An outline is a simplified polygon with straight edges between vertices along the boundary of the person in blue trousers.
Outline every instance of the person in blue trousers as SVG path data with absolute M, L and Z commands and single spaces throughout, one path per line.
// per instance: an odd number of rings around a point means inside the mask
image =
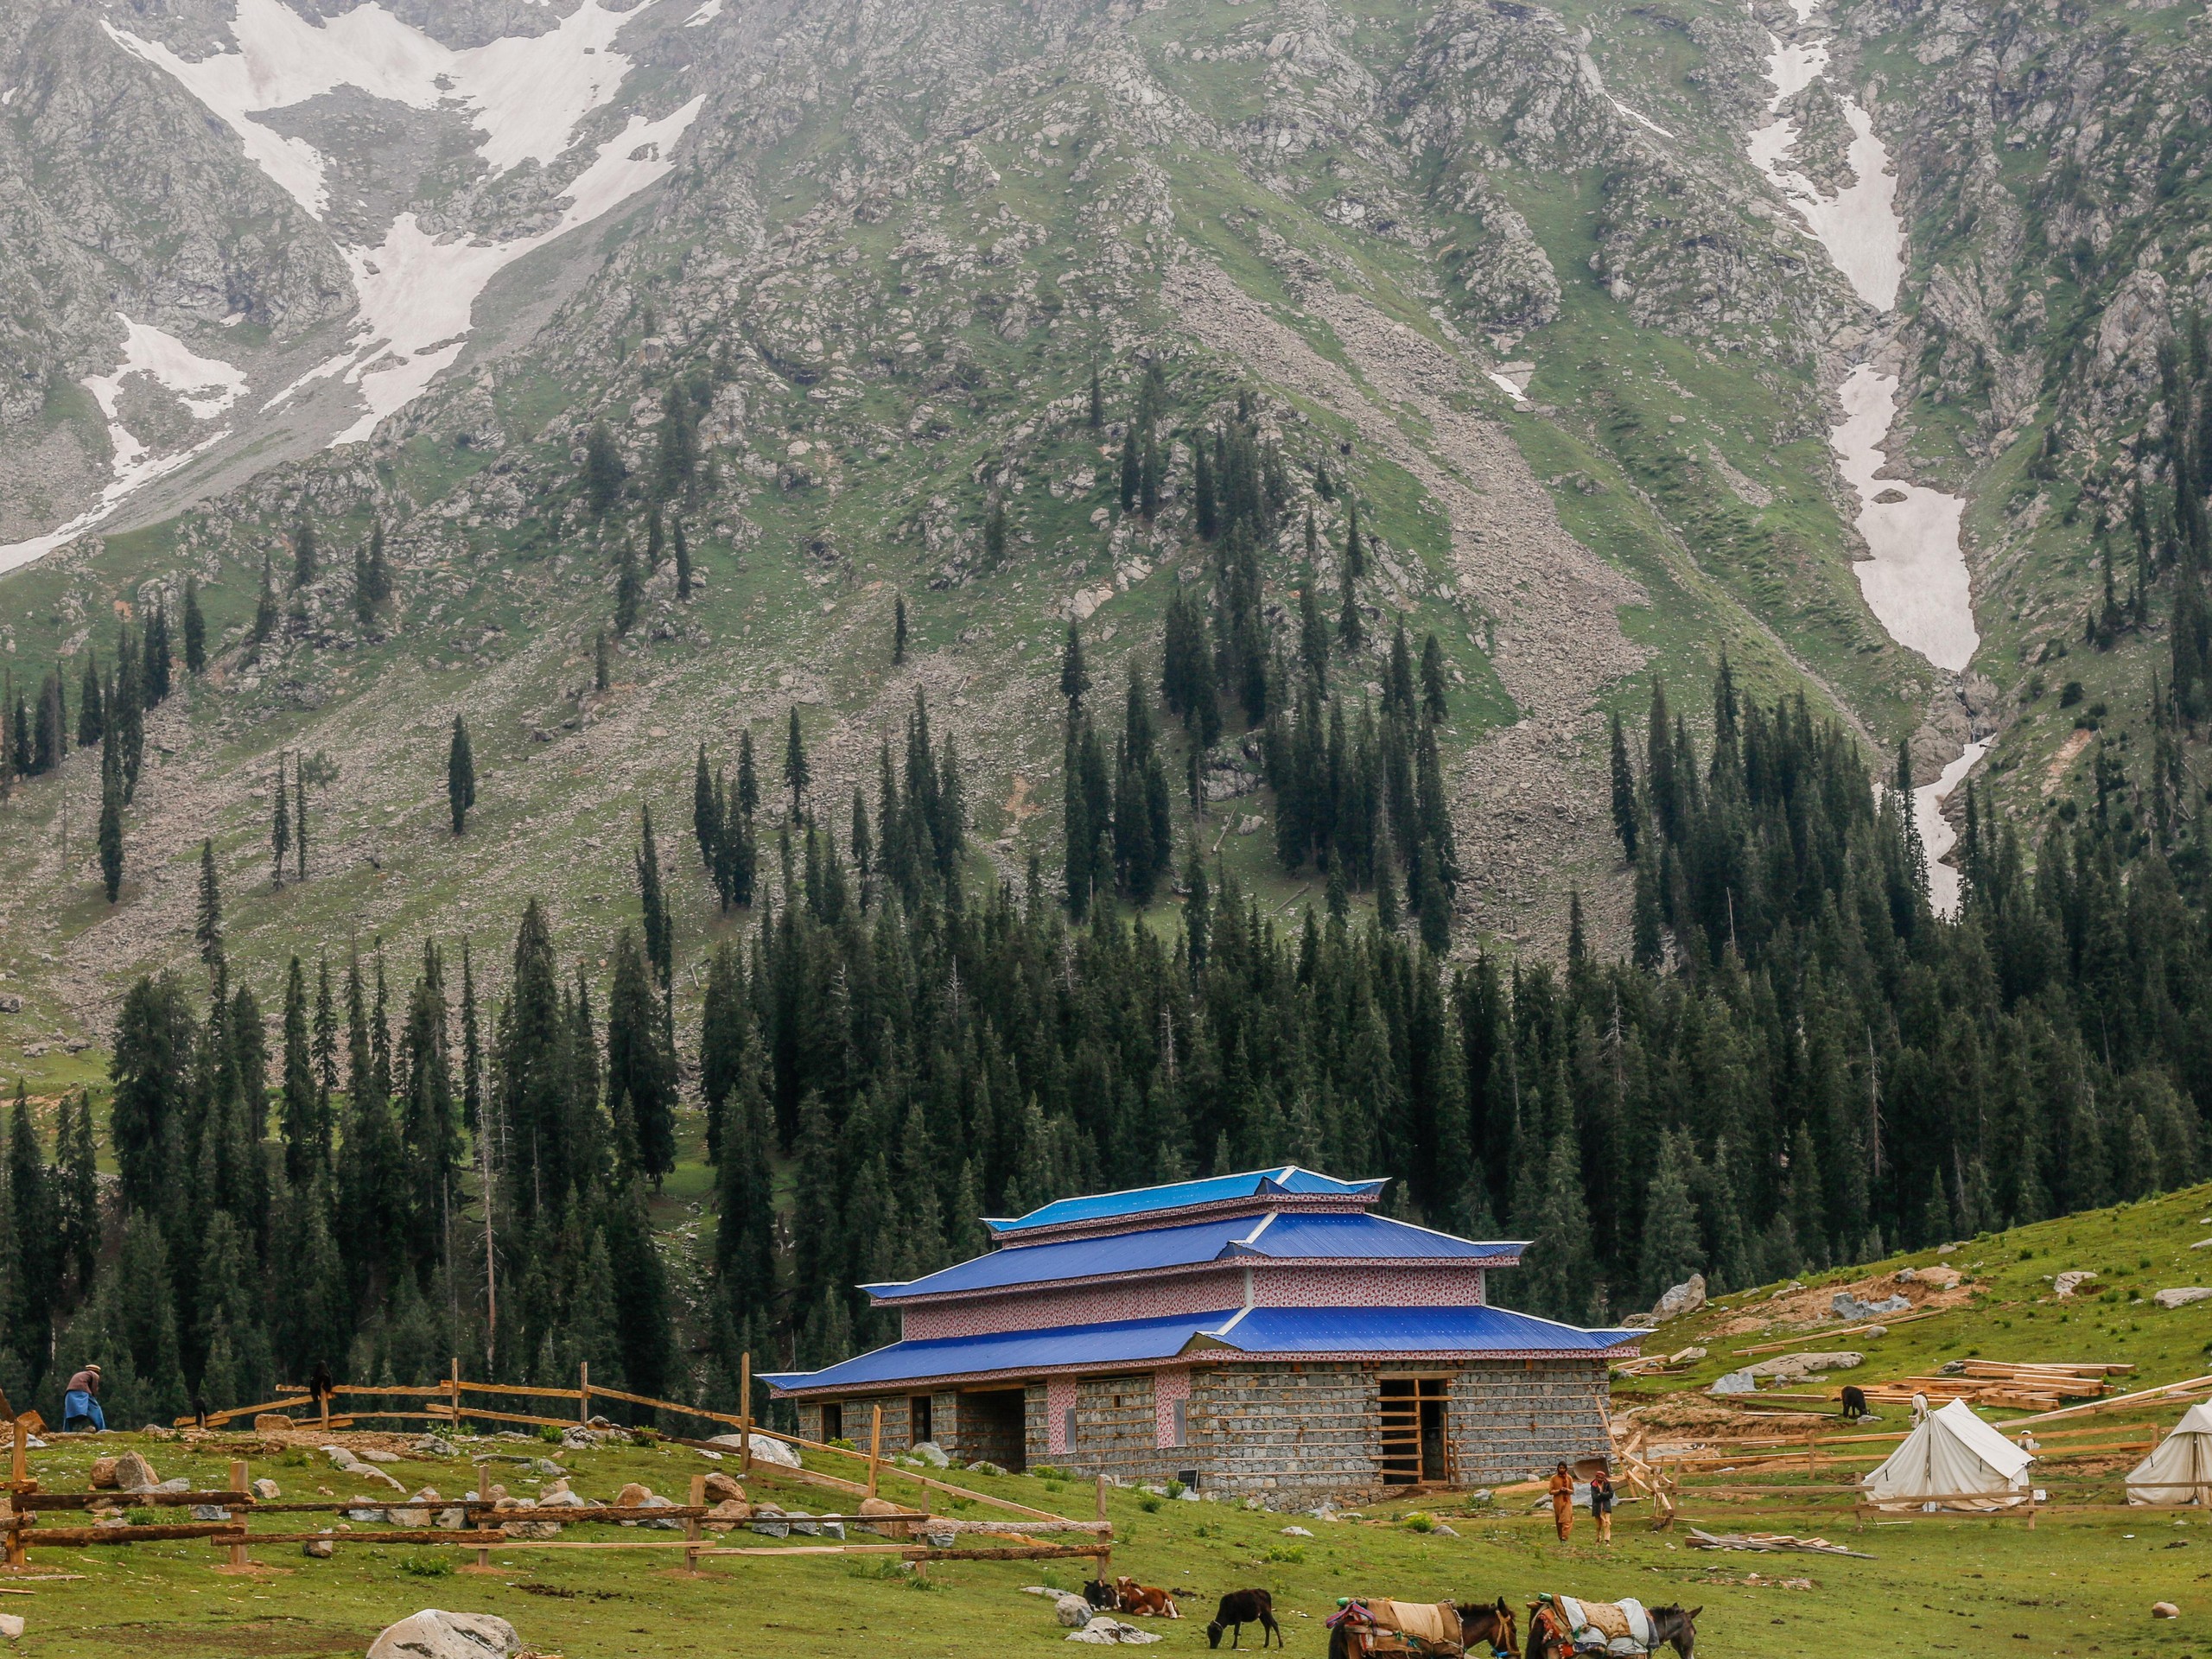
M 71 1376 L 66 1388 L 63 1403 L 63 1432 L 105 1432 L 106 1427 L 98 1398 L 100 1379 L 100 1367 L 94 1363 Z

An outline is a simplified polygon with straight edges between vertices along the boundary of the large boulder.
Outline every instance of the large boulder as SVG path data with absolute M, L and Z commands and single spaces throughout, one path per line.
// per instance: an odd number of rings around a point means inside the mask
M 753 1513 L 752 1504 L 741 1498 L 726 1498 L 715 1504 L 702 1523 L 707 1530 L 720 1533 L 725 1533 L 749 1521 Z
M 750 1450 L 753 1459 L 780 1466 L 796 1468 L 801 1466 L 798 1456 L 794 1449 L 779 1440 L 756 1433 L 752 1434 Z M 742 1452 L 747 1447 L 745 1436 L 733 1433 L 715 1436 L 709 1442 L 709 1446 Z
M 127 1451 L 115 1460 L 115 1484 L 119 1490 L 127 1492 L 149 1491 L 160 1484 L 160 1478 L 147 1459 L 137 1451 Z
M 1102 1614 L 1090 1619 L 1082 1629 L 1071 1631 L 1066 1640 L 1100 1645 L 1149 1643 L 1162 1640 L 1160 1636 Z
M 1759 1361 L 1742 1370 L 1749 1376 L 1796 1379 L 1820 1373 L 1855 1369 L 1864 1363 L 1864 1355 L 1853 1351 L 1800 1352 Z
M 1910 1311 L 1913 1304 L 1903 1295 L 1894 1294 L 1878 1301 L 1863 1300 L 1848 1292 L 1836 1292 L 1831 1299 L 1832 1313 L 1838 1319 L 1855 1322 L 1864 1321 L 1883 1315 Z
M 1061 1593 L 1056 1597 L 1056 1616 L 1062 1625 L 1071 1630 L 1080 1630 L 1089 1624 L 1096 1611 L 1084 1596 L 1072 1593 Z
M 367 1652 L 367 1659 L 512 1659 L 522 1645 L 512 1626 L 503 1619 L 486 1614 L 460 1613 L 425 1609 L 385 1629 Z
M 1708 1394 L 1718 1396 L 1740 1395 L 1755 1393 L 1757 1389 L 1757 1378 L 1749 1370 L 1740 1370 L 1722 1376 L 1707 1390 Z
M 2095 1270 L 2069 1270 L 2056 1274 L 2053 1281 L 2055 1296 L 2060 1299 L 2069 1299 L 2084 1285 L 2098 1281 L 2099 1275 Z
M 101 1457 L 95 1459 L 91 1468 L 88 1484 L 92 1490 L 116 1490 L 119 1488 L 118 1465 L 120 1460 L 115 1457 Z
M 744 1500 L 747 1495 L 741 1484 L 732 1476 L 716 1471 L 706 1476 L 703 1484 L 704 1493 L 709 1502 L 720 1502 L 727 1500 Z
M 2160 1308 L 2171 1309 L 2190 1305 L 2212 1298 L 2212 1288 L 2192 1287 L 2161 1289 L 2153 1294 L 2152 1300 Z
M 1693 1274 L 1686 1281 L 1670 1287 L 1659 1299 L 1652 1309 L 1653 1315 L 1661 1323 L 1699 1312 L 1707 1302 L 1707 1285 L 1703 1275 Z

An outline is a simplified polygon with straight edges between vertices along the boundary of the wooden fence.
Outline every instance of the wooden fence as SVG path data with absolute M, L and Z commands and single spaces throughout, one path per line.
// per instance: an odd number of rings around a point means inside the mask
M 741 1474 L 751 1475 L 753 1436 L 865 1465 L 865 1481 L 785 1465 L 763 1463 L 769 1478 L 877 1500 L 885 1479 L 906 1481 L 920 1489 L 920 1506 L 790 1517 L 793 1529 L 836 1523 L 874 1529 L 891 1542 L 763 1547 L 711 1543 L 703 1535 L 704 1523 L 717 1518 L 705 1500 L 706 1473 L 693 1476 L 686 1504 L 512 1511 L 481 1499 L 434 1506 L 463 1512 L 461 1529 L 392 1528 L 368 1533 L 250 1531 L 250 1517 L 431 1508 L 406 1500 L 263 1501 L 253 1496 L 248 1463 L 234 1460 L 224 1490 L 180 1493 L 46 1492 L 29 1473 L 28 1438 L 42 1425 L 33 1413 L 13 1419 L 10 1476 L 0 1514 L 0 1572 L 24 1573 L 30 1548 L 77 1548 L 197 1539 L 227 1551 L 229 1568 L 251 1572 L 251 1548 L 283 1543 L 414 1544 L 473 1549 L 477 1570 L 490 1571 L 492 1549 L 681 1550 L 690 1573 L 702 1558 L 874 1554 L 900 1558 L 924 1573 L 931 1561 L 1088 1558 L 1100 1578 L 1109 1573 L 1113 1538 L 1106 1512 L 1106 1478 L 1096 1480 L 1095 1519 L 1072 1519 L 886 1463 L 881 1453 L 881 1408 L 874 1409 L 868 1451 L 816 1442 L 753 1426 L 748 1414 L 734 1416 L 589 1384 L 588 1370 L 575 1391 L 466 1382 L 454 1375 L 435 1385 L 380 1389 L 340 1385 L 317 1400 L 301 1389 L 276 1401 L 207 1414 L 209 1426 L 313 1403 L 316 1415 L 296 1419 L 303 1427 L 337 1429 L 361 1417 L 431 1421 L 457 1428 L 469 1419 L 569 1427 L 588 1420 L 590 1401 L 602 1397 L 736 1427 L 743 1439 L 734 1453 Z M 594 1525 L 638 1520 L 682 1523 L 682 1537 L 644 1540 L 543 1539 L 512 1535 L 500 1522 Z M 56 1527 L 41 1517 L 85 1511 L 119 1503 L 134 1509 L 224 1510 L 225 1519 Z M 577 1401 L 580 1417 L 558 1419 L 469 1407 L 466 1396 L 473 1393 Z M 332 1397 L 442 1399 L 443 1409 L 332 1414 Z M 930 1513 L 931 1493 L 993 1507 L 1014 1518 L 977 1521 Z M 664 1440 L 720 1454 L 726 1450 L 701 1440 L 663 1434 Z M 980 1534 L 1007 1538 L 1007 1543 L 962 1546 L 958 1538 Z M 1079 1535 L 1084 1541 L 1060 1544 L 1037 1541 L 1047 1535 Z M 956 1539 L 950 1546 L 914 1541 L 915 1535 Z M 741 1527 L 782 1517 L 756 1516 L 730 1522 Z M 750 1357 L 744 1376 L 749 1402 Z

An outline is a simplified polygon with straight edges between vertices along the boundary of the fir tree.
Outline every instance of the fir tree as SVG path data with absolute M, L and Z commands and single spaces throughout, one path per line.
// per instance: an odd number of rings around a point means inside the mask
M 612 654 L 610 639 L 606 629 L 601 629 L 595 634 L 594 648 L 594 690 L 601 694 L 611 689 Z
M 308 785 L 304 767 L 296 760 L 294 769 L 295 802 L 292 823 L 292 837 L 296 856 L 296 875 L 303 881 L 308 874 Z
M 659 862 L 649 804 L 641 809 L 641 836 L 636 862 L 640 896 L 645 953 L 664 988 L 672 985 L 673 961 L 673 923 L 664 895 Z
M 153 612 L 143 635 L 144 656 L 143 692 L 145 707 L 157 707 L 167 699 L 171 690 L 172 654 L 164 594 L 157 594 Z
M 264 554 L 259 594 L 251 638 L 256 646 L 265 645 L 275 634 L 279 617 L 273 574 L 273 564 L 270 556 Z
M 906 660 L 908 638 L 908 624 L 906 607 L 903 594 L 894 594 L 894 622 L 892 661 L 894 668 L 903 666 Z
M 273 856 L 272 885 L 282 888 L 286 859 L 291 849 L 291 831 L 290 791 L 286 775 L 284 757 L 279 753 L 277 771 L 272 793 L 271 842 Z
M 1105 423 L 1104 403 L 1100 368 L 1095 360 L 1090 367 L 1086 423 L 1093 433 L 1103 430 Z
M 224 958 L 221 898 L 218 872 L 211 839 L 204 839 L 200 864 L 197 911 L 194 936 L 202 962 L 212 970 L 219 971 Z
M 637 623 L 643 602 L 644 583 L 633 545 L 625 537 L 618 565 L 613 626 L 617 634 L 626 636 Z
M 98 829 L 99 854 L 106 899 L 111 905 L 117 903 L 124 871 L 124 849 L 123 829 L 123 784 L 119 747 L 111 742 L 104 747 L 101 777 L 101 802 Z
M 1615 829 L 1624 848 L 1624 859 L 1633 864 L 1637 857 L 1639 817 L 1636 782 L 1629 756 L 1623 722 L 1617 712 L 1611 718 L 1610 727 L 1611 807 Z
M 982 568 L 988 572 L 1003 567 L 1007 550 L 1007 517 L 1003 499 L 994 500 L 986 514 L 982 532 L 983 541 Z
M 105 734 L 104 693 L 98 667 L 96 652 L 88 650 L 81 678 L 76 735 L 77 747 L 87 747 L 100 741 Z
M 595 420 L 587 436 L 582 481 L 587 503 L 593 518 L 603 519 L 620 495 L 626 471 L 606 422 Z
M 802 817 L 806 792 L 810 780 L 810 769 L 804 747 L 798 707 L 795 703 L 790 709 L 782 777 L 791 796 L 791 817 L 795 823 Z
M 1090 684 L 1090 677 L 1085 665 L 1077 623 L 1071 618 L 1067 624 L 1059 680 L 1060 693 L 1071 712 L 1078 709 Z
M 289 963 L 283 1013 L 283 1048 L 279 1123 L 286 1177 L 295 1188 L 311 1181 L 321 1169 L 328 1150 L 321 1117 L 326 1107 L 315 1083 L 304 975 L 300 959 L 294 955 Z
M 447 789 L 453 833 L 457 836 L 465 833 L 467 816 L 476 802 L 476 779 L 471 744 L 464 716 L 456 715 L 453 728 L 447 771 Z
M 673 539 L 677 595 L 679 601 L 688 602 L 694 592 L 694 574 L 691 556 L 683 521 L 679 518 L 673 524 Z
M 206 624 L 199 594 L 199 578 L 194 575 L 187 577 L 184 588 L 182 621 L 184 658 L 188 672 L 195 676 L 201 674 L 207 667 Z
M 319 549 L 315 532 L 311 524 L 303 518 L 296 526 L 293 537 L 294 556 L 292 586 L 296 591 L 311 585 L 317 580 L 319 567 Z
M 615 944 L 607 1030 L 607 1094 L 610 1101 L 626 1100 L 635 1135 L 638 1168 L 657 1185 L 674 1166 L 674 1068 L 663 1041 L 663 1023 L 652 985 L 653 968 L 639 948 L 636 936 L 625 928 Z
M 1437 636 L 1432 632 L 1424 638 L 1420 672 L 1422 715 L 1432 723 L 1440 723 L 1447 717 L 1449 710 L 1443 657 Z

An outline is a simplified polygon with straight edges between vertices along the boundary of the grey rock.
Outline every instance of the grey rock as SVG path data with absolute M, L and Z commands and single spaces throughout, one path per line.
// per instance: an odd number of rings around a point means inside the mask
M 429 1608 L 385 1628 L 368 1650 L 367 1659 L 510 1659 L 520 1650 L 522 1643 L 511 1624 L 489 1614 L 451 1612 Z

